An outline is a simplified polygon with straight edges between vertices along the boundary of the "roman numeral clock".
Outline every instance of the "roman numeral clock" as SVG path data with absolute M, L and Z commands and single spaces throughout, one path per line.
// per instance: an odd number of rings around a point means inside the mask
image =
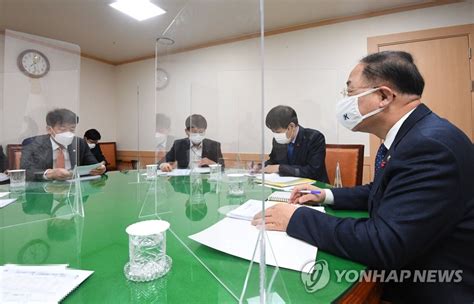
M 25 75 L 31 78 L 39 78 L 44 77 L 48 73 L 50 68 L 50 64 L 48 58 L 41 52 L 37 50 L 32 49 L 28 49 L 21 52 L 18 57 L 17 61 L 18 67 Z

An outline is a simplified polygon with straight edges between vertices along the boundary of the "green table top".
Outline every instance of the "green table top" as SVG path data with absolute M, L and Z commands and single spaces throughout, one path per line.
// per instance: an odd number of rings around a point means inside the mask
M 224 218 L 223 211 L 229 205 L 238 205 L 251 198 L 258 199 L 268 196 L 272 190 L 250 182 L 246 186 L 246 194 L 242 197 L 230 197 L 225 183 L 208 181 L 208 175 L 202 175 L 202 191 L 203 199 L 197 202 L 189 195 L 197 189 L 190 190 L 189 177 L 160 177 L 154 182 L 145 181 L 135 170 L 127 173 L 110 172 L 99 180 L 81 182 L 84 205 L 84 217 L 73 215 L 72 207 L 75 196 L 70 194 L 71 183 L 29 183 L 25 191 L 13 192 L 9 196 L 18 198 L 16 202 L 0 210 L 0 264 L 10 263 L 19 264 L 69 264 L 71 268 L 94 270 L 93 274 L 63 301 L 67 303 L 236 303 L 241 295 L 250 263 L 246 260 L 222 253 L 191 240 L 187 237 L 204 229 Z M 167 253 L 173 260 L 172 268 L 166 276 L 148 283 L 138 283 L 127 281 L 122 270 L 129 258 L 128 237 L 124 228 L 135 222 L 150 219 L 162 219 L 170 222 L 171 227 L 167 234 Z M 306 292 L 298 272 L 266 266 L 267 282 L 276 273 L 271 289 L 287 303 L 330 303 L 351 287 L 352 283 L 336 281 L 336 275 L 331 275 L 327 286 L 313 293 Z M 319 250 L 317 259 L 327 261 L 330 270 L 362 270 L 364 266 Z M 259 264 L 253 264 L 244 299 L 255 297 L 259 295 Z M 344 217 L 367 217 L 365 212 L 336 211 L 326 208 L 328 213 Z M 1 185 L 0 191 L 10 191 L 8 185 Z

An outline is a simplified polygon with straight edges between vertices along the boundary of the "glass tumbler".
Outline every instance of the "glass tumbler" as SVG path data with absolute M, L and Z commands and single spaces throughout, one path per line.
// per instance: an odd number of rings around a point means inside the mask
M 160 220 L 149 220 L 135 223 L 127 227 L 126 231 L 129 236 L 129 262 L 125 265 L 124 270 L 125 275 L 130 281 L 144 282 L 153 280 L 163 276 L 170 270 L 172 263 L 171 258 L 166 255 L 166 232 L 170 226 L 168 222 Z

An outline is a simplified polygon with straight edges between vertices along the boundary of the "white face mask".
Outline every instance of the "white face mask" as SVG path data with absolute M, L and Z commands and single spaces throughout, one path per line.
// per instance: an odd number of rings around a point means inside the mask
M 72 142 L 74 138 L 74 133 L 67 131 L 68 132 L 59 133 L 54 135 L 54 140 L 58 143 L 65 147 L 69 146 Z
M 156 132 L 155 137 L 157 139 L 157 143 L 160 144 L 165 142 L 166 141 L 167 135 L 159 132 Z
M 290 143 L 291 139 L 286 137 L 286 132 L 278 133 L 273 132 L 273 136 L 276 142 L 280 144 L 286 144 Z
M 353 96 L 349 96 L 339 101 L 336 106 L 336 117 L 339 122 L 345 127 L 352 130 L 360 123 L 365 119 L 383 111 L 383 108 L 377 109 L 364 115 L 361 114 L 359 109 L 358 102 L 359 97 L 365 96 L 370 94 L 380 89 L 378 88 L 374 88 L 362 93 Z
M 95 148 L 96 144 L 92 143 L 93 144 L 89 143 L 88 144 L 89 148 L 91 149 Z
M 198 145 L 201 144 L 201 143 L 205 137 L 205 133 L 190 133 L 189 137 L 191 141 L 194 145 Z

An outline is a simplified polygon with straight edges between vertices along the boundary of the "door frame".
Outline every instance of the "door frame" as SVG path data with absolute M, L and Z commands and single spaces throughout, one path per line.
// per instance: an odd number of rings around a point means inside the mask
M 474 55 L 472 49 L 474 45 L 474 23 L 464 25 L 454 26 L 424 30 L 392 34 L 370 37 L 367 38 L 367 48 L 368 54 L 370 54 L 378 52 L 379 48 L 384 46 L 421 41 L 440 39 L 453 37 L 466 36 L 468 39 L 469 48 L 471 49 L 470 70 L 471 81 L 474 81 Z M 379 138 L 372 134 L 370 135 L 369 148 L 370 154 L 368 162 L 365 166 L 369 165 L 370 170 L 370 175 L 372 176 L 374 162 L 376 153 L 381 141 Z M 474 120 L 474 91 L 471 89 L 471 106 L 472 116 Z M 474 139 L 474 121 L 473 123 L 473 128 L 471 131 L 471 138 Z

